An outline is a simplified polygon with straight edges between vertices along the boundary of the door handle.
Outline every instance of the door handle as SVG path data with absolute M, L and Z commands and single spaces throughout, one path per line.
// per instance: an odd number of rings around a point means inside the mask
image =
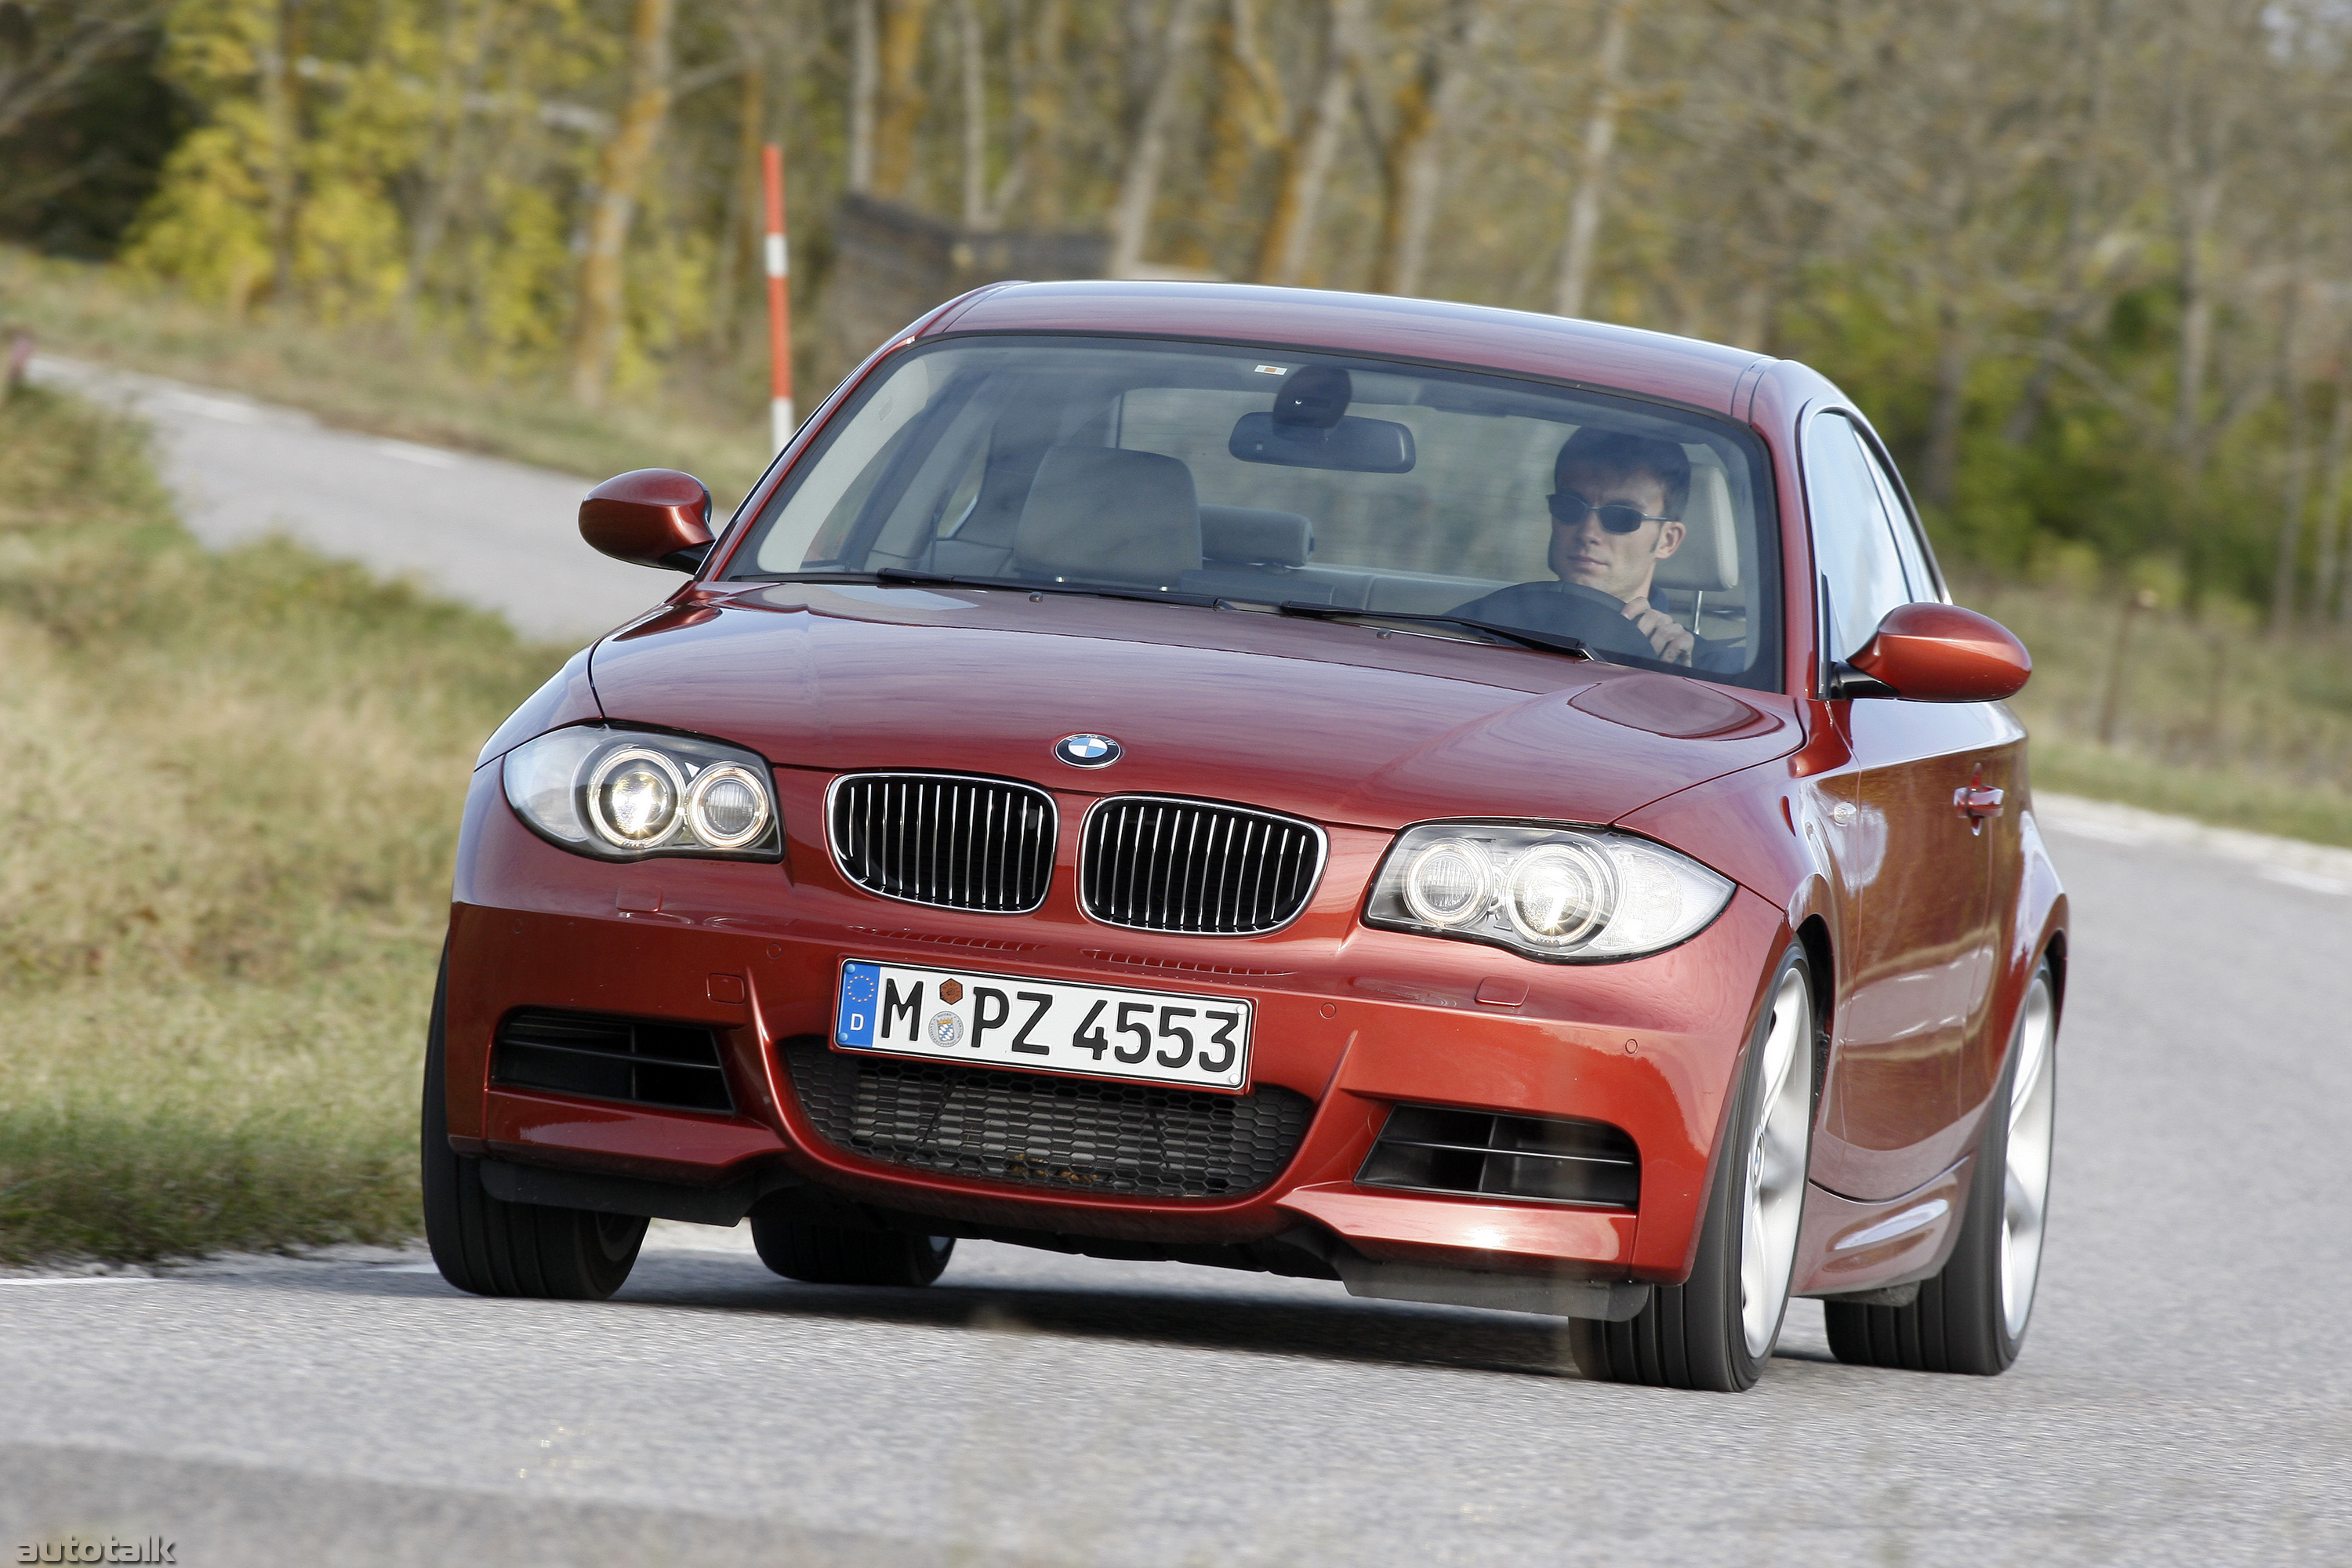
M 1999 788 L 1972 784 L 1954 791 L 1954 805 L 1958 814 L 1970 822 L 1972 832 L 1981 833 L 1985 818 L 2000 816 L 2003 812 L 2004 792 Z

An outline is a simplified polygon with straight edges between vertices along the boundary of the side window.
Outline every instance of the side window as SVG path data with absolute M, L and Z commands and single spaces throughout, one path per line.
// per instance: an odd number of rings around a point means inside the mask
M 1914 600 L 1939 600 L 1945 596 L 1941 579 L 1921 531 L 1904 502 L 1901 489 L 1884 458 L 1865 440 L 1863 444 L 1869 467 L 1880 494 L 1883 510 L 1888 519 Z
M 1913 599 L 1893 527 L 1882 500 L 1873 461 L 1852 422 L 1836 414 L 1822 414 L 1810 421 L 1805 449 L 1809 504 L 1818 573 L 1827 580 L 1833 616 L 1832 653 L 1844 659 L 1865 645 L 1886 612 Z

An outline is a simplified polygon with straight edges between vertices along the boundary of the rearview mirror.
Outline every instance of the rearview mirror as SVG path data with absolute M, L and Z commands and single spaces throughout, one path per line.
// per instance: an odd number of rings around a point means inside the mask
M 714 540 L 709 525 L 712 501 L 707 488 L 692 476 L 672 469 L 648 468 L 624 473 L 597 486 L 581 503 L 578 526 L 584 540 L 601 552 L 630 563 L 689 573 L 698 570 Z
M 1344 416 L 1327 426 L 1279 422 L 1272 413 L 1253 413 L 1240 417 L 1229 440 L 1229 455 L 1244 462 L 1360 472 L 1402 473 L 1412 470 L 1418 458 L 1411 429 L 1401 423 Z
M 1939 603 L 1921 602 L 1896 606 L 1885 616 L 1868 645 L 1853 655 L 1848 667 L 1885 689 L 1877 691 L 1848 690 L 1843 695 L 1891 695 L 1912 701 L 1949 702 L 2000 700 L 2012 695 L 2025 685 L 2032 670 L 2030 656 L 2021 642 L 1998 623 L 1976 612 Z

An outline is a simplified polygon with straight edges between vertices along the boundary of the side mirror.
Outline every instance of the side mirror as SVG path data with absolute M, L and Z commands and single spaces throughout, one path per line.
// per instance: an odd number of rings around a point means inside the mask
M 601 552 L 630 563 L 689 573 L 697 572 L 714 541 L 709 524 L 712 501 L 707 488 L 694 477 L 673 469 L 648 468 L 624 473 L 597 486 L 581 503 L 578 526 L 584 540 Z
M 1857 672 L 1864 679 L 1846 679 L 1842 696 L 1895 696 L 1908 700 L 1932 702 L 1989 701 L 2007 699 L 2023 687 L 2032 672 L 2030 656 L 2023 645 L 2003 626 L 1979 613 L 1940 603 L 1920 602 L 1897 606 L 1885 616 L 1870 642 L 1840 672 Z

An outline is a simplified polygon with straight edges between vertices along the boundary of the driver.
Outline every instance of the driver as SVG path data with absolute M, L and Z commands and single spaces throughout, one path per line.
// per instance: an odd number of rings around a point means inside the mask
M 1590 617 L 1616 608 L 1654 658 L 1690 665 L 1697 649 L 1692 634 L 1649 603 L 1657 563 L 1675 553 L 1686 533 L 1682 516 L 1691 488 L 1691 464 L 1678 443 L 1585 426 L 1563 444 L 1555 463 L 1555 493 L 1548 498 L 1552 519 L 1548 564 L 1559 580 L 1509 586 L 1458 607 L 1453 614 L 1533 629 L 1567 631 L 1605 649 L 1612 645 L 1631 650 L 1636 638 L 1597 635 Z

